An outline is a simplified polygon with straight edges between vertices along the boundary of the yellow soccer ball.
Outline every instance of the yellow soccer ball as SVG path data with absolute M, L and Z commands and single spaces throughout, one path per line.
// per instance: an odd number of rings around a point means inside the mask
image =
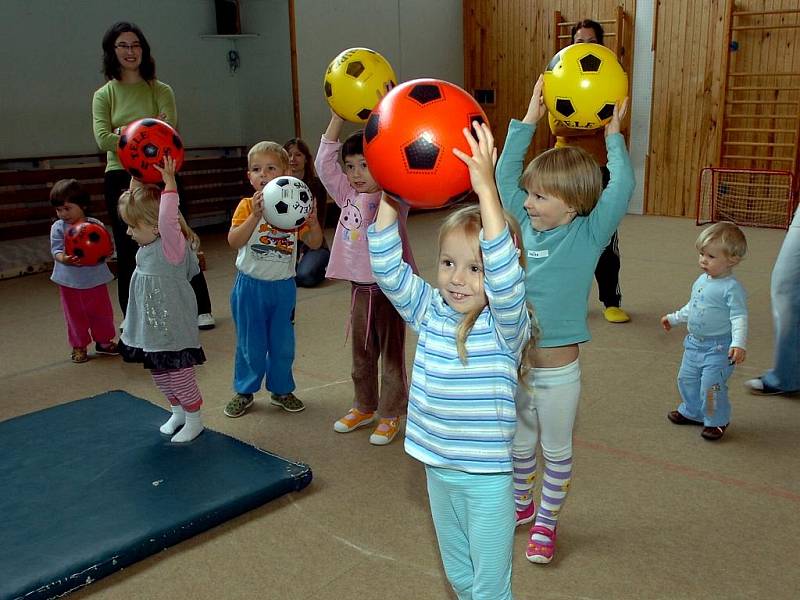
M 604 126 L 612 117 L 615 103 L 628 95 L 628 79 L 613 51 L 606 47 L 598 44 L 578 43 L 566 47 L 556 54 L 548 65 L 544 73 L 543 97 L 546 106 L 557 124 L 578 129 L 594 129 Z
M 366 122 L 370 113 L 384 95 L 397 84 L 397 78 L 389 62 L 381 54 L 366 48 L 351 48 L 342 52 L 333 59 L 326 70 L 323 82 L 325 97 L 332 110 L 345 120 L 357 123 Z

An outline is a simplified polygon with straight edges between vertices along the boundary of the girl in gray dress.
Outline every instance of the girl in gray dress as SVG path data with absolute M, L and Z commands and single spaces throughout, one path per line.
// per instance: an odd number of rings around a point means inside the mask
M 166 156 L 163 168 L 159 167 L 165 186 L 163 192 L 153 186 L 144 186 L 133 180 L 130 189 L 122 194 L 119 201 L 119 213 L 127 228 L 127 233 L 139 246 L 136 256 L 136 266 L 131 279 L 128 303 L 119 350 L 126 362 L 141 362 L 151 373 L 156 385 L 170 403 L 173 416 L 159 428 L 163 434 L 172 435 L 171 441 L 175 443 L 189 442 L 203 431 L 200 409 L 202 401 L 193 367 L 204 362 L 206 357 L 200 345 L 196 319 L 197 307 L 195 296 L 189 281 L 200 271 L 196 251 L 198 239 L 180 214 L 173 159 Z

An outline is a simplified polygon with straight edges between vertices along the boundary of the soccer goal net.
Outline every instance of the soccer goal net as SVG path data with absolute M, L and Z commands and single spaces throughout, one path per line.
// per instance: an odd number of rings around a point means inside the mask
M 731 221 L 739 225 L 772 228 L 787 228 L 791 220 L 793 206 L 793 177 L 791 172 L 707 167 L 701 171 L 699 186 L 696 224 L 700 225 L 720 221 Z

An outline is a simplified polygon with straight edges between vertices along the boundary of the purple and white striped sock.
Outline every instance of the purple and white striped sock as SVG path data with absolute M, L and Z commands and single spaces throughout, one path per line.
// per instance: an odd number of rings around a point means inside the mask
M 535 525 L 545 527 L 553 532 L 556 528 L 560 511 L 564 503 L 569 488 L 572 471 L 572 457 L 559 461 L 552 461 L 545 459 L 545 468 L 543 480 L 541 504 L 536 517 Z M 550 538 L 534 533 L 533 540 L 543 545 L 549 545 L 551 542 Z
M 520 457 L 515 455 L 513 458 L 513 475 L 515 507 L 518 512 L 522 512 L 528 508 L 532 501 L 532 495 L 533 487 L 536 476 L 536 469 L 537 465 L 535 451 L 532 455 Z

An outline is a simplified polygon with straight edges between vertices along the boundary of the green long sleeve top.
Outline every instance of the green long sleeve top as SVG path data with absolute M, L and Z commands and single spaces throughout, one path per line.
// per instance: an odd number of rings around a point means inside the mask
M 92 102 L 93 132 L 99 148 L 107 152 L 107 161 L 106 172 L 123 169 L 117 158 L 116 150 L 120 136 L 113 131 L 118 128 L 126 126 L 133 121 L 147 117 L 157 117 L 162 114 L 166 116 L 165 120 L 173 126 L 177 128 L 177 112 L 174 94 L 170 86 L 157 80 L 127 84 L 117 80 L 110 80 L 94 93 Z

